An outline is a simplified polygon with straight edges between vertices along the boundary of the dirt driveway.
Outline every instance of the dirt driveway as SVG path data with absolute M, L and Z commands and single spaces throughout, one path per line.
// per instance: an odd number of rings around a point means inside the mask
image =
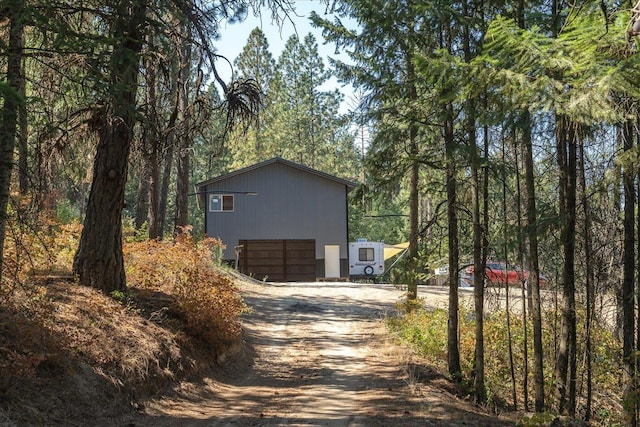
M 462 401 L 433 383 L 447 381 L 433 372 L 414 365 L 408 352 L 396 346 L 385 337 L 383 320 L 402 296 L 402 291 L 386 284 L 319 283 L 257 284 L 247 285 L 243 291 L 253 312 L 246 316 L 247 344 L 243 355 L 230 360 L 222 377 L 182 385 L 174 394 L 146 404 L 143 415 L 130 424 L 140 426 L 489 426 L 514 425 L 511 421 L 488 415 L 467 402 Z M 424 382 L 416 387 L 415 379 Z

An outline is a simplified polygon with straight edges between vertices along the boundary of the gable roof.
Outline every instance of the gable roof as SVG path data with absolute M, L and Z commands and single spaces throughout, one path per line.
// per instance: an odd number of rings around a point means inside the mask
M 351 181 L 340 178 L 311 168 L 304 165 L 287 160 L 280 157 L 275 157 L 249 166 L 248 166 L 226 174 L 224 174 L 196 184 L 196 188 L 200 189 L 202 187 L 236 176 L 273 164 L 279 163 L 292 168 L 297 169 L 310 174 L 342 184 L 348 187 L 348 191 L 354 188 L 358 185 Z

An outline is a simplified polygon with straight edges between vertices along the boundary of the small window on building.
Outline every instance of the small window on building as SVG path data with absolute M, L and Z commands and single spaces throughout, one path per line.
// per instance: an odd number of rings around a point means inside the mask
M 212 194 L 209 198 L 209 212 L 230 212 L 234 211 L 234 195 L 226 195 Z
M 374 261 L 374 248 L 359 248 L 359 261 Z

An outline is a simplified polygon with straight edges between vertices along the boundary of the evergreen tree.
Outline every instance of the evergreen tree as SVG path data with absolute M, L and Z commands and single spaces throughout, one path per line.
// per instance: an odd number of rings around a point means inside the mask
M 357 156 L 353 143 L 353 138 L 348 131 L 348 123 L 339 113 L 342 96 L 337 90 L 324 92 L 321 88 L 331 77 L 319 55 L 315 38 L 309 33 L 301 44 L 296 35 L 288 38 L 284 51 L 275 66 L 267 49 L 268 45 L 261 32 L 254 30 L 241 54 L 235 62 L 240 66 L 240 72 L 243 77 L 254 79 L 263 87 L 265 101 L 257 118 L 249 127 L 232 134 L 231 142 L 232 167 L 236 168 L 274 156 L 286 158 L 332 174 L 352 179 L 358 176 L 353 173 L 357 168 Z
M 573 415 L 576 409 L 576 367 L 575 260 L 576 164 L 576 146 L 584 140 L 585 129 L 595 123 L 620 123 L 625 114 L 625 106 L 612 101 L 621 93 L 636 98 L 638 93 L 635 59 L 629 55 L 624 39 L 620 38 L 622 18 L 610 20 L 617 30 L 603 31 L 602 22 L 598 18 L 600 11 L 594 7 L 579 10 L 555 11 L 552 31 L 544 33 L 536 29 L 524 30 L 512 21 L 499 18 L 492 23 L 487 36 L 487 51 L 491 56 L 493 78 L 503 82 L 500 89 L 519 105 L 528 106 L 528 110 L 552 111 L 558 119 L 555 128 L 556 152 L 560 182 L 558 204 L 560 208 L 557 214 L 563 231 L 562 243 L 564 251 L 562 274 L 563 294 L 563 322 L 556 371 L 556 402 L 560 411 Z M 542 411 L 542 394 L 536 390 L 536 410 Z M 562 27 L 556 25 L 565 13 L 574 14 Z M 534 329 L 535 349 L 537 353 L 541 334 Z M 536 372 L 536 385 L 542 382 L 542 375 Z M 534 299 L 536 294 L 534 275 Z M 536 219 L 530 218 L 530 224 Z
M 255 28 L 250 34 L 241 54 L 235 59 L 234 63 L 240 78 L 255 80 L 263 95 L 267 95 L 271 92 L 270 88 L 275 72 L 275 62 L 269 50 L 269 44 L 264 34 L 259 28 Z M 266 124 L 264 116 L 264 110 L 268 109 L 271 102 L 270 96 L 264 96 L 263 104 L 262 108 L 257 114 L 252 126 L 245 136 L 245 144 L 252 144 L 257 158 L 264 157 L 261 155 L 266 142 L 263 135 Z M 250 160 L 255 161 L 255 158 Z
M 123 0 L 112 5 L 113 16 L 108 24 L 115 43 L 107 65 L 108 75 L 105 82 L 109 87 L 106 93 L 105 105 L 101 115 L 100 137 L 94 163 L 94 171 L 81 240 L 74 259 L 73 269 L 81 284 L 95 287 L 107 292 L 124 289 L 126 283 L 122 250 L 122 214 L 124 206 L 124 191 L 126 182 L 128 161 L 135 121 L 136 98 L 138 74 L 140 65 L 140 55 L 145 36 L 146 17 L 148 4 L 144 1 L 131 1 Z
M 99 18 L 105 18 L 102 27 L 110 31 L 104 47 L 108 53 L 104 68 L 109 75 L 100 77 L 101 68 L 93 69 L 104 89 L 105 104 L 98 117 L 100 137 L 94 167 L 93 181 L 80 243 L 74 259 L 74 272 L 82 283 L 100 288 L 106 292 L 124 289 L 125 279 L 122 255 L 122 217 L 127 170 L 134 126 L 137 119 L 137 97 L 141 55 L 148 31 L 155 29 L 172 31 L 167 25 L 149 26 L 147 12 L 154 12 L 158 17 L 172 16 L 176 19 L 158 20 L 158 22 L 177 22 L 178 34 L 182 34 L 184 40 L 201 39 L 202 57 L 207 59 L 215 74 L 215 56 L 209 44 L 211 39 L 217 33 L 220 19 L 246 16 L 247 3 L 231 1 L 226 2 L 223 8 L 185 1 L 159 5 L 134 0 L 116 2 L 106 6 Z M 187 111 L 190 80 L 187 73 L 181 75 L 179 91 L 181 95 L 178 112 L 183 117 L 180 138 L 180 167 L 177 208 L 177 225 L 186 224 L 186 197 L 188 192 L 190 132 L 191 111 Z M 231 128 L 238 121 L 250 115 L 255 106 L 257 94 L 253 85 L 242 83 L 228 85 L 217 78 L 225 93 L 226 127 Z M 187 54 L 181 64 L 181 70 L 190 70 L 191 59 Z M 269 2 L 275 13 L 282 5 L 277 1 Z M 183 51 L 190 52 L 190 42 Z M 201 5 L 211 10 L 200 9 Z M 148 9 L 151 5 L 159 9 Z
M 366 111 L 370 112 L 372 119 L 378 122 L 377 130 L 372 138 L 367 157 L 371 168 L 378 172 L 371 177 L 377 178 L 375 185 L 385 186 L 391 195 L 394 188 L 406 178 L 409 183 L 409 255 L 410 263 L 408 295 L 413 300 L 417 295 L 417 274 L 418 234 L 418 211 L 419 201 L 418 184 L 421 160 L 424 155 L 424 134 L 418 127 L 416 109 L 418 105 L 417 84 L 413 58 L 416 51 L 423 47 L 429 37 L 417 2 L 349 1 L 335 7 L 336 15 L 352 18 L 361 26 L 356 30 L 345 28 L 337 17 L 334 23 L 323 19 L 316 14 L 312 15 L 312 23 L 323 28 L 325 39 L 335 43 L 338 49 L 345 48 L 356 64 L 335 63 L 341 79 L 368 93 Z

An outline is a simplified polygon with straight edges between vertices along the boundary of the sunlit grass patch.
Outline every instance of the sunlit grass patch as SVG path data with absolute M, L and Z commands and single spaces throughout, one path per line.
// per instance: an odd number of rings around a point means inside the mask
M 509 345 L 510 332 L 517 403 L 519 409 L 524 408 L 524 377 L 528 380 L 527 389 L 530 408 L 534 395 L 533 336 L 531 321 L 526 321 L 526 335 L 527 359 L 525 362 L 525 327 L 521 316 L 510 313 L 510 329 L 507 328 L 507 311 L 497 311 L 484 319 L 484 337 L 485 385 L 490 404 L 505 409 L 513 409 L 513 391 Z M 620 345 L 611 331 L 594 322 L 591 331 L 591 343 L 593 398 L 592 408 L 600 408 L 592 414 L 592 418 L 607 425 L 619 424 L 622 373 L 620 367 Z M 447 336 L 448 312 L 444 309 L 429 309 L 421 308 L 403 312 L 399 316 L 388 319 L 388 326 L 396 337 L 408 344 L 430 364 L 447 373 Z M 469 384 L 473 382 L 475 356 L 475 314 L 464 307 L 459 310 L 459 326 L 458 339 L 461 365 L 464 379 Z M 553 325 L 560 326 L 555 313 L 547 310 L 544 314 L 543 325 L 545 400 L 550 405 L 554 400 L 553 379 L 558 338 Z M 577 383 L 579 410 L 584 410 L 587 389 L 586 340 L 584 328 L 579 328 L 577 362 L 578 366 Z M 585 310 L 578 310 L 578 324 L 584 324 Z

